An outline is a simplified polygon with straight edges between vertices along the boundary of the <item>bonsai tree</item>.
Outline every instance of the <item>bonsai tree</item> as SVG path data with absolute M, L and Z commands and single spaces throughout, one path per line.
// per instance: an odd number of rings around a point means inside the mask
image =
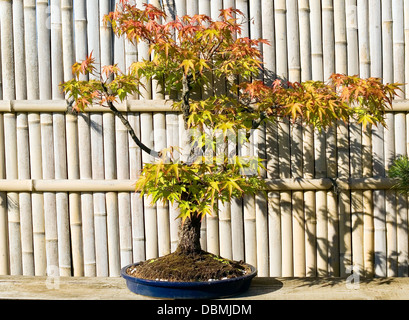
M 393 84 L 384 85 L 378 78 L 363 79 L 334 73 L 327 82 L 311 81 L 300 83 L 291 83 L 277 79 L 270 86 L 260 80 L 264 74 L 260 44 L 269 44 L 266 40 L 241 37 L 240 11 L 232 8 L 221 10 L 217 22 L 205 15 L 184 16 L 168 22 L 164 11 L 148 4 L 141 10 L 126 1 L 120 1 L 115 11 L 105 17 L 105 23 L 110 24 L 116 35 L 125 37 L 134 44 L 144 40 L 149 46 L 151 58 L 132 64 L 127 71 L 119 70 L 117 65 L 102 66 L 100 74 L 96 70 L 92 53 L 86 60 L 73 65 L 73 79 L 62 84 L 63 89 L 72 101 L 73 108 L 80 112 L 96 103 L 106 107 L 122 120 L 136 144 L 144 151 L 156 158 L 154 163 L 145 164 L 136 183 L 136 190 L 142 194 L 151 196 L 153 202 L 160 201 L 177 203 L 180 213 L 181 224 L 179 245 L 174 253 L 141 264 L 137 274 L 141 276 L 173 280 L 204 280 L 238 276 L 243 274 L 241 265 L 202 251 L 200 244 L 200 229 L 202 218 L 217 210 L 217 202 L 228 202 L 233 198 L 264 191 L 266 187 L 260 175 L 263 159 L 256 157 L 231 156 L 216 149 L 224 146 L 232 135 L 237 136 L 238 132 L 256 130 L 268 122 L 276 122 L 286 117 L 292 121 L 323 130 L 339 121 L 355 121 L 365 126 L 373 124 L 384 124 L 384 112 L 391 103 L 397 86 Z M 115 104 L 125 99 L 130 94 L 139 93 L 144 81 L 156 79 L 162 91 L 174 95 L 173 108 L 183 113 L 185 128 L 196 132 L 192 135 L 190 152 L 187 160 L 182 161 L 175 156 L 176 147 L 171 146 L 163 150 L 152 150 L 140 141 L 123 115 L 116 109 Z M 212 79 L 220 79 L 226 87 L 223 94 L 212 89 Z M 91 81 L 80 81 L 81 74 L 95 74 Z M 209 97 L 200 99 L 203 88 L 210 90 Z M 213 149 L 213 157 L 203 153 L 205 146 Z M 217 131 L 223 143 L 213 143 Z M 199 267 L 205 260 L 206 268 Z M 179 271 L 173 269 L 173 265 L 179 266 Z

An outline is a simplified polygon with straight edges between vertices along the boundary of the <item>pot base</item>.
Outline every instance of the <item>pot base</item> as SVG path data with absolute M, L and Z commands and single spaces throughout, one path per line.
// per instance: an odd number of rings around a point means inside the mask
M 126 271 L 129 267 L 138 265 L 139 263 L 123 267 L 121 271 L 121 275 L 126 281 L 128 289 L 133 293 L 156 298 L 181 299 L 212 299 L 230 297 L 244 292 L 248 290 L 252 279 L 256 276 L 257 272 L 256 268 L 248 264 L 251 270 L 249 273 L 240 277 L 220 280 L 191 282 L 178 282 L 154 280 L 150 280 L 138 278 L 128 275 Z

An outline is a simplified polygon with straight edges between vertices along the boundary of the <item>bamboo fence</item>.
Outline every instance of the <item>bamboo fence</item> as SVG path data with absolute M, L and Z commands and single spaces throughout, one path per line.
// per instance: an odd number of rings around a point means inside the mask
M 400 82 L 402 91 L 386 116 L 387 127 L 364 128 L 354 123 L 340 123 L 323 133 L 284 120 L 266 126 L 252 136 L 253 143 L 238 149 L 239 154 L 256 154 L 266 159 L 263 177 L 268 183 L 267 197 L 258 195 L 219 205 L 218 211 L 203 221 L 200 240 L 204 249 L 237 260 L 244 260 L 258 267 L 258 276 L 345 276 L 353 270 L 364 276 L 409 276 L 408 198 L 391 190 L 393 182 L 386 174 L 395 156 L 408 154 L 409 128 L 409 62 L 409 2 L 402 0 L 249 0 L 174 0 L 162 2 L 170 20 L 176 15 L 201 13 L 217 18 L 219 9 L 235 6 L 244 13 L 243 36 L 268 39 L 272 45 L 261 45 L 266 69 L 262 76 L 265 83 L 280 78 L 291 81 L 324 80 L 333 72 L 379 77 L 385 82 Z M 96 106 L 78 115 L 68 113 L 64 97 L 58 88 L 59 83 L 71 78 L 71 64 L 92 53 L 100 65 L 116 63 L 124 70 L 134 61 L 149 58 L 147 45 L 135 45 L 113 36 L 111 28 L 102 24 L 102 16 L 113 9 L 116 1 L 102 0 L 31 0 L 1 1 L 0 8 L 0 275 L 118 276 L 123 265 L 170 253 L 177 248 L 179 222 L 177 205 L 153 203 L 134 192 L 134 184 L 143 165 L 154 160 L 142 152 L 128 136 L 126 129 L 107 109 Z M 137 134 L 146 145 L 159 149 L 169 146 L 185 146 L 189 139 L 180 114 L 171 109 L 171 97 L 163 97 L 157 82 L 147 83 L 141 96 L 135 95 L 117 106 L 127 117 Z M 214 78 L 216 92 L 225 91 L 224 82 Z M 237 140 L 230 139 L 229 151 L 237 149 Z M 211 91 L 204 87 L 202 97 L 208 96 Z M 134 1 L 139 7 L 147 1 Z M 161 1 L 149 1 L 157 6 Z

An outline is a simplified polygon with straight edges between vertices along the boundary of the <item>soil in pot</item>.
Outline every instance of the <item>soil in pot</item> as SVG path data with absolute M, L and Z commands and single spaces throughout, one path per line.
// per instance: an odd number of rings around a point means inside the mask
M 127 274 L 134 277 L 150 280 L 160 280 L 176 282 L 189 282 L 217 280 L 236 278 L 250 273 L 250 268 L 241 261 L 235 261 L 229 260 L 202 250 L 195 252 L 186 253 L 176 250 L 175 252 L 155 259 L 151 259 L 132 266 L 127 269 Z

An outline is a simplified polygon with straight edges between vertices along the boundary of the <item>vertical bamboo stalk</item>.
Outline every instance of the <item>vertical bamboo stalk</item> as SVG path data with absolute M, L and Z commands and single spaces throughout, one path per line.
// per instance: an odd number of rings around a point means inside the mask
M 110 276 L 119 276 L 120 272 L 120 251 L 119 238 L 118 201 L 117 194 L 114 192 L 106 192 L 106 199 L 107 221 L 108 258 Z M 115 138 L 115 116 L 110 113 L 103 113 L 103 132 L 104 154 L 104 163 L 105 179 L 117 179 L 116 170 L 116 164 L 115 151 L 116 147 Z M 104 60 L 104 55 L 101 51 L 101 60 Z
M 165 255 L 171 252 L 170 228 L 169 227 L 170 222 L 169 211 L 169 207 L 168 203 L 158 202 L 157 204 L 158 238 L 158 250 L 159 256 Z M 161 113 L 158 112 L 153 114 L 154 132 L 154 145 L 156 150 L 160 150 L 164 149 L 168 147 L 166 136 L 166 117 L 165 113 L 161 112 Z
M 23 274 L 26 275 L 34 275 L 34 260 L 33 237 L 31 207 L 31 197 L 29 193 L 23 192 L 19 193 L 20 212 L 21 222 L 22 252 Z M 18 169 L 18 179 L 30 179 L 29 153 L 28 124 L 27 114 L 23 113 L 17 114 L 17 147 Z
M 126 71 L 125 47 L 125 42 L 127 41 L 125 37 L 119 37 L 114 35 L 114 64 L 117 64 L 120 70 L 124 72 Z M 115 3 L 112 10 L 115 10 L 117 5 L 120 1 L 119 0 L 115 0 Z
M 187 14 L 191 16 L 199 13 L 199 0 L 190 0 L 188 4 L 186 10 L 187 10 Z M 233 5 L 229 5 L 226 7 L 230 7 Z
M 363 78 L 368 78 L 370 75 L 370 67 L 371 61 L 370 57 L 369 40 L 368 2 L 367 0 L 366 0 L 358 0 L 357 5 L 358 27 L 359 51 L 359 60 L 360 76 Z
M 131 208 L 132 230 L 133 261 L 137 262 L 145 260 L 145 244 L 144 221 L 144 212 L 143 199 L 138 192 L 131 193 Z M 142 168 L 142 163 L 141 150 L 132 139 L 128 139 L 129 143 L 129 157 L 130 179 L 135 180 L 137 179 Z M 128 120 L 131 124 L 136 134 L 139 138 L 141 137 L 140 128 L 140 115 L 137 113 L 130 113 L 128 116 Z
M 39 98 L 38 57 L 37 50 L 36 27 L 36 23 L 35 0 L 24 1 L 24 22 L 25 56 L 27 61 L 30 61 L 30 64 L 25 64 L 27 81 L 27 99 L 33 100 Z M 30 247 L 33 252 L 32 271 L 30 272 L 24 270 L 25 265 L 23 257 L 23 274 L 36 274 L 35 270 L 37 249 L 35 251 L 36 241 L 34 231 L 34 217 L 39 213 L 32 213 L 32 206 L 35 204 L 31 202 L 31 197 L 30 195 L 26 196 L 21 194 L 20 197 L 27 197 L 26 202 L 30 201 L 30 207 L 26 209 L 28 214 L 21 220 L 30 224 L 32 238 Z M 30 178 L 30 150 L 27 150 L 27 155 L 24 154 L 25 148 L 22 152 L 18 151 L 18 154 L 24 164 L 19 164 L 19 178 L 23 179 Z M 22 128 L 21 140 L 26 141 L 27 148 L 30 147 L 28 134 L 29 118 L 31 116 L 20 115 L 17 120 L 18 121 L 17 126 Z M 24 212 L 23 200 L 20 198 L 21 206 L 21 211 Z M 28 230 L 22 232 L 26 234 L 31 234 Z M 20 143 L 17 144 L 24 147 L 24 142 Z M 38 194 L 32 196 L 34 198 L 39 196 Z M 23 246 L 22 251 L 27 251 Z M 24 161 L 28 161 L 27 165 Z
M 346 20 L 346 5 L 345 0 L 334 0 L 334 29 L 335 51 L 335 72 L 345 74 L 347 73 L 347 43 Z
M 236 0 L 236 8 L 242 12 L 244 16 L 243 18 L 244 18 L 242 22 L 242 37 L 249 37 L 250 35 L 250 30 L 249 11 L 249 0 Z M 205 2 L 208 0 L 202 0 L 200 2 Z M 200 7 L 200 3 L 199 4 Z
M 405 94 L 405 62 L 407 65 L 407 58 L 405 61 L 405 45 L 404 22 L 404 0 L 395 0 L 392 2 L 393 34 L 393 62 L 394 82 L 401 83 L 400 89 L 403 91 L 402 99 Z
M 181 17 L 187 14 L 186 7 L 186 0 L 174 0 L 175 8 L 175 14 L 180 17 Z
M 346 21 L 347 31 L 348 55 L 348 75 L 355 75 L 359 73 L 359 67 L 358 44 L 358 29 L 357 6 L 357 0 L 346 0 L 347 9 L 346 10 L 346 15 L 347 23 Z
M 116 192 L 107 192 L 106 195 L 107 222 L 108 254 L 109 272 L 110 276 L 119 276 L 120 272 L 119 232 L 118 211 L 118 200 Z M 104 159 L 105 179 L 116 179 L 115 138 L 115 118 L 113 114 L 109 113 L 103 113 L 103 128 L 104 150 Z M 104 25 L 103 21 L 103 17 L 110 12 L 110 1 L 106 0 L 100 2 L 99 12 L 100 16 L 100 29 L 101 59 L 101 66 L 110 65 L 113 63 L 112 48 L 112 31 L 110 25 Z
M 376 190 L 373 192 L 374 208 L 374 256 L 375 274 L 376 276 L 385 277 L 387 274 L 386 255 L 387 251 L 386 242 L 386 222 L 385 199 L 385 190 Z M 384 135 L 383 128 L 372 127 L 373 154 L 373 172 L 374 176 L 384 176 L 385 171 L 384 168 L 384 145 L 383 141 Z
M 87 25 L 86 0 L 76 0 L 73 8 L 74 10 L 74 23 L 75 45 L 75 60 L 80 61 L 85 60 L 87 55 Z
M 7 212 L 7 200 L 5 192 L 0 192 L 0 275 L 8 275 L 9 273 L 8 243 Z M 5 169 L 4 165 L 5 163 L 4 140 L 4 127 L 3 114 L 0 114 L 0 178 L 3 179 L 5 178 Z
M 314 80 L 323 80 L 323 59 L 322 36 L 321 9 L 320 1 L 310 1 L 310 6 L 311 14 L 310 12 L 311 30 L 311 53 L 312 79 Z
M 398 195 L 396 211 L 391 211 L 396 213 L 396 217 L 388 215 L 390 223 L 389 225 L 396 234 L 396 240 L 394 234 L 390 235 L 388 229 L 387 231 L 389 243 L 388 244 L 388 251 L 397 250 L 393 252 L 389 252 L 388 257 L 390 260 L 388 266 L 393 266 L 388 268 L 388 275 L 395 275 L 400 276 L 408 274 L 408 258 L 407 211 L 407 203 L 402 195 Z M 395 0 L 392 6 L 393 28 L 393 56 L 394 82 L 405 83 L 405 59 L 405 37 L 404 30 L 405 26 L 404 17 L 404 4 L 402 0 Z M 402 154 L 404 149 L 404 143 L 396 142 L 397 147 L 399 146 L 398 154 Z M 386 169 L 391 165 L 391 159 L 387 158 Z M 395 192 L 387 191 L 387 195 L 394 196 Z M 400 137 L 405 130 L 399 130 L 398 134 Z M 401 88 L 405 94 L 405 85 L 401 85 Z M 395 115 L 396 119 L 401 119 L 402 115 Z M 397 99 L 403 98 L 406 95 L 404 94 Z M 392 247 L 395 243 L 397 247 Z M 392 245 L 389 245 L 390 241 Z
M 264 68 L 263 75 L 265 83 L 270 84 L 275 80 L 276 65 L 275 48 L 275 37 L 274 14 L 274 5 L 273 1 L 263 0 L 261 5 L 262 7 L 262 16 L 261 18 L 263 23 L 262 30 L 262 38 L 268 40 L 270 43 L 270 45 L 263 45 L 262 49 L 263 55 Z
M 96 276 L 96 254 L 94 218 L 93 199 L 92 193 L 86 192 L 81 192 L 81 200 L 82 228 L 84 267 L 84 276 L 91 277 Z M 79 164 L 79 169 L 80 179 L 92 179 L 92 170 L 91 166 L 92 162 L 91 155 L 91 146 L 90 117 L 89 115 L 81 114 L 78 118 L 78 137 L 81 137 L 81 148 L 78 148 Z
M 87 0 L 86 2 L 87 8 L 86 6 L 87 18 L 87 24 L 88 38 L 87 36 L 88 44 L 88 56 L 92 52 L 94 57 L 97 70 L 98 71 L 99 66 L 97 65 L 101 62 L 100 57 L 100 33 L 99 0 Z
M 56 194 L 52 192 L 45 192 L 44 195 L 45 233 L 47 265 L 47 274 L 58 275 L 58 268 L 59 264 L 58 259 L 58 232 L 57 223 L 56 200 Z M 54 152 L 54 148 L 50 148 L 50 146 L 54 146 L 53 131 L 53 119 L 52 114 L 46 113 L 40 114 L 41 128 L 42 161 L 43 179 L 55 179 Z
M 25 44 L 25 53 L 26 61 L 30 61 L 30 63 L 25 65 L 26 66 L 27 88 L 27 99 L 31 100 L 35 100 L 39 98 L 39 86 L 38 63 L 38 59 L 36 25 L 36 9 L 35 0 L 24 0 L 24 28 L 25 36 L 24 34 Z
M 63 66 L 63 62 L 61 58 L 63 56 L 62 45 L 62 31 L 61 8 L 61 0 L 51 0 L 50 4 L 51 8 L 51 58 L 52 66 L 51 64 L 52 80 L 52 99 L 63 99 L 63 94 L 59 88 L 59 84 L 64 80 Z
M 46 100 L 51 99 L 52 94 L 51 77 L 51 47 L 50 45 L 51 37 L 50 33 L 49 16 L 47 12 L 48 8 L 48 0 L 37 0 L 37 23 L 38 45 L 38 59 L 39 75 L 39 79 L 41 79 L 39 89 L 40 95 L 40 99 Z
M 142 41 L 137 44 L 138 60 L 138 61 L 142 61 L 144 59 L 149 59 L 149 48 L 147 43 Z M 152 88 L 151 81 L 143 82 L 144 88 L 140 88 L 141 95 L 140 99 L 144 98 L 145 99 L 151 99 L 152 97 Z M 136 3 L 139 8 L 143 8 L 143 4 L 148 2 L 145 0 L 140 0 L 136 1 Z
M 23 100 L 27 98 L 27 92 L 26 69 L 25 53 L 24 34 L 24 15 L 23 0 L 16 0 L 12 2 L 13 4 L 13 22 L 14 44 L 15 73 L 15 82 L 16 100 Z
M 82 235 L 82 223 L 81 214 L 80 193 L 76 192 L 69 193 L 69 219 L 71 239 L 71 251 L 72 256 L 73 274 L 75 276 L 84 276 L 83 240 Z M 80 179 L 79 158 L 79 142 L 77 117 L 73 115 L 67 114 L 66 117 L 66 134 L 69 139 L 67 142 L 67 169 L 66 178 L 71 179 Z M 61 265 L 70 262 L 70 256 L 67 256 L 64 261 L 60 258 Z M 65 268 L 67 273 L 71 270 L 71 266 Z M 72 141 L 78 141 L 78 143 L 72 143 Z M 83 141 L 81 141 L 81 146 L 83 145 Z M 70 244 L 68 242 L 68 249 Z
M 275 2 L 274 12 L 275 24 L 276 48 L 281 48 L 276 51 L 276 73 L 279 78 L 286 79 L 288 78 L 288 67 L 287 44 L 287 33 L 286 29 L 287 25 L 286 18 L 286 0 L 280 0 Z
M 381 78 L 382 76 L 382 28 L 381 5 L 381 0 L 369 0 L 369 27 L 370 55 L 371 59 L 370 64 L 371 70 L 371 76 Z
M 36 276 L 44 276 L 46 273 L 46 258 L 45 231 L 44 208 L 43 195 L 40 193 L 32 193 L 32 212 L 33 234 L 34 257 L 35 273 Z M 29 113 L 28 117 L 29 133 L 30 161 L 30 170 L 32 179 L 42 179 L 42 155 L 41 138 L 40 115 L 36 113 Z
M 157 211 L 156 204 L 151 204 L 152 201 L 150 197 L 144 196 L 144 210 L 145 224 L 146 246 L 146 259 L 149 259 L 158 257 L 158 240 L 157 217 Z M 154 144 L 153 127 L 153 118 L 152 113 L 140 113 L 141 129 L 141 138 L 143 143 L 149 147 L 152 148 Z M 146 154 L 147 153 L 142 153 L 142 160 L 144 164 L 153 161 L 152 157 Z
M 169 146 L 179 146 L 179 122 L 177 113 L 173 112 L 166 112 L 166 140 Z M 175 202 L 173 205 L 169 204 L 170 233 L 170 248 L 171 252 L 175 251 L 177 247 L 179 238 L 178 233 L 179 231 L 180 219 L 177 219 L 179 212 L 178 206 Z M 177 161 L 179 157 L 179 153 L 174 151 L 175 161 Z
M 107 213 L 105 205 L 105 194 L 101 192 L 95 192 L 93 195 L 94 215 L 95 235 L 96 272 L 97 276 L 109 276 L 108 265 L 108 256 L 107 233 Z M 92 168 L 92 179 L 104 179 L 104 152 L 102 131 L 103 133 L 102 122 L 103 124 L 102 114 L 99 113 L 91 114 L 90 120 L 91 122 L 91 136 Z
M 408 216 L 407 199 L 404 195 L 397 193 L 397 218 L 396 222 L 397 226 L 397 258 L 398 272 L 397 276 L 408 276 Z M 406 145 L 406 118 L 405 114 L 401 113 L 396 113 L 394 117 L 395 118 L 395 122 L 394 126 L 395 130 L 395 145 L 396 147 L 395 152 L 396 156 L 407 156 Z
M 303 191 L 295 191 L 292 193 L 293 225 L 294 274 L 294 276 L 305 276 L 305 228 L 303 204 Z M 289 81 L 293 82 L 297 82 L 301 81 L 300 50 L 300 45 L 298 19 L 298 10 L 297 1 L 287 1 L 287 37 L 289 73 Z M 291 135 L 291 170 L 293 178 L 302 177 L 303 172 L 302 157 L 303 144 L 302 137 L 302 126 L 297 123 L 290 125 Z
M 392 0 L 383 0 L 382 3 L 382 49 L 383 71 L 382 76 L 385 83 L 392 83 L 394 78 L 393 63 L 393 28 L 392 5 Z
M 405 47 L 405 57 L 409 57 L 409 5 L 409 1 L 405 0 L 404 3 L 404 27 Z M 409 100 L 409 63 L 405 63 L 405 84 L 406 82 L 405 89 L 405 98 Z
M 15 70 L 16 99 L 23 100 L 27 98 L 27 92 L 26 69 L 24 50 L 24 37 L 22 33 L 24 29 L 24 14 L 23 1 L 13 1 L 13 19 Z M 33 237 L 32 223 L 31 218 L 31 197 L 29 193 L 19 193 L 20 216 L 21 224 L 21 243 L 23 270 L 23 275 L 34 275 Z M 17 145 L 18 175 L 19 179 L 30 179 L 28 136 L 28 129 L 27 114 L 17 114 Z
M 265 195 L 261 193 L 255 195 L 256 215 L 256 233 L 257 255 L 257 267 L 259 271 L 259 276 L 269 276 L 268 241 L 268 204 L 267 199 Z M 261 159 L 267 159 L 267 152 L 266 129 L 264 125 L 254 132 L 255 138 L 255 155 Z M 266 180 L 267 177 L 267 172 L 263 169 L 261 172 L 261 177 Z M 266 164 L 263 165 L 266 167 Z
M 363 247 L 364 261 L 364 274 L 368 277 L 372 277 L 374 273 L 374 230 L 373 207 L 373 201 L 372 190 L 363 190 L 363 207 L 364 241 Z M 372 171 L 372 145 L 371 132 L 369 127 L 365 127 L 367 128 L 362 128 L 362 155 L 363 177 L 371 177 L 373 172 Z
M 292 244 L 293 240 L 293 232 L 291 206 L 291 191 L 282 191 L 280 194 L 281 229 L 282 233 L 282 277 L 293 277 L 293 248 Z M 278 135 L 280 167 L 280 178 L 290 178 L 290 163 L 291 159 L 290 154 L 290 131 L 288 119 L 283 119 L 281 123 L 278 124 Z
M 85 276 L 96 276 L 94 233 L 94 223 L 93 210 L 92 193 L 80 193 L 79 197 L 80 205 L 79 211 L 78 210 L 73 211 L 73 219 L 78 223 L 71 227 L 79 231 L 82 226 L 82 234 L 77 234 L 75 238 L 80 239 L 81 236 L 83 246 L 82 250 L 83 268 L 82 270 L 74 266 L 74 274 L 77 270 L 81 270 Z M 77 120 L 76 124 L 78 132 L 77 137 L 81 137 L 81 148 L 78 148 L 78 158 L 79 172 L 75 171 L 79 176 L 80 179 L 91 179 L 91 146 L 90 137 L 89 116 L 81 115 Z M 85 60 L 87 55 L 87 28 L 86 5 L 86 1 L 82 0 L 75 0 L 74 13 L 75 52 L 75 60 L 80 61 Z M 69 196 L 75 198 L 71 201 L 75 204 L 75 208 L 78 208 L 77 195 Z M 87 76 L 81 74 L 81 80 L 88 80 Z M 68 115 L 66 119 L 74 121 Z M 79 212 L 81 217 L 75 215 Z M 66 77 L 68 71 L 64 71 Z M 78 255 L 81 251 L 78 248 Z M 78 262 L 81 260 L 78 258 Z
M 2 1 L 0 4 L 0 28 L 2 71 L 3 85 L 3 99 L 10 100 L 15 100 L 15 81 L 13 47 L 14 49 L 13 40 L 12 1 Z M 21 241 L 18 194 L 13 192 L 9 192 L 4 197 L 2 202 L 7 211 L 7 217 L 4 212 L 4 227 L 8 222 L 9 247 L 8 252 L 6 251 L 4 255 L 9 255 L 10 271 L 10 275 L 17 275 L 22 274 Z M 5 167 L 6 179 L 17 179 L 18 174 L 17 170 L 16 131 L 16 122 L 15 115 L 11 113 L 7 113 L 3 115 L 4 124 L 5 158 Z
M 130 195 L 128 192 L 120 192 L 118 195 L 119 227 L 121 263 L 121 267 L 125 266 L 132 263 L 132 237 L 131 218 Z M 118 118 L 116 118 L 116 152 L 117 174 L 117 179 L 129 179 L 129 163 L 128 132 L 126 128 Z
M 336 53 L 335 32 L 334 27 L 335 23 L 334 18 L 334 9 L 333 0 L 323 1 L 322 5 L 323 37 L 323 48 L 325 48 L 323 56 L 324 68 L 324 80 L 328 79 L 330 75 L 336 71 Z M 327 201 L 326 213 L 325 213 L 327 222 L 326 233 L 326 239 L 324 239 L 324 252 L 326 252 L 327 261 L 330 249 L 329 241 L 334 240 L 329 236 L 329 231 L 335 229 L 337 223 L 336 200 L 334 192 L 331 190 L 326 193 Z M 332 178 L 336 178 L 336 173 L 337 169 L 336 162 L 336 126 L 331 126 L 326 133 L 326 155 L 327 161 L 326 166 L 327 172 L 326 176 Z M 329 261 L 328 260 L 326 272 L 324 269 L 324 274 L 328 274 Z M 331 237 L 333 237 L 333 232 Z
M 364 264 L 363 239 L 363 218 L 364 220 L 363 211 L 363 195 L 361 190 L 353 190 L 351 193 L 351 221 L 352 243 L 352 261 L 354 268 L 358 268 L 360 274 L 362 275 Z M 361 134 L 362 130 L 361 125 L 356 123 L 350 123 L 350 144 L 351 142 L 350 151 L 351 156 L 350 166 L 351 178 L 358 178 L 362 177 L 362 138 Z
M 8 223 L 9 234 L 10 266 L 10 275 L 21 275 L 23 271 L 22 266 L 22 254 L 21 231 L 21 222 L 19 208 L 19 198 L 18 193 L 12 192 L 8 192 L 7 195 Z M 14 114 L 8 113 L 4 115 L 4 125 L 5 147 L 6 152 L 5 159 L 6 179 L 18 179 L 17 156 L 17 146 L 16 123 L 16 119 Z

